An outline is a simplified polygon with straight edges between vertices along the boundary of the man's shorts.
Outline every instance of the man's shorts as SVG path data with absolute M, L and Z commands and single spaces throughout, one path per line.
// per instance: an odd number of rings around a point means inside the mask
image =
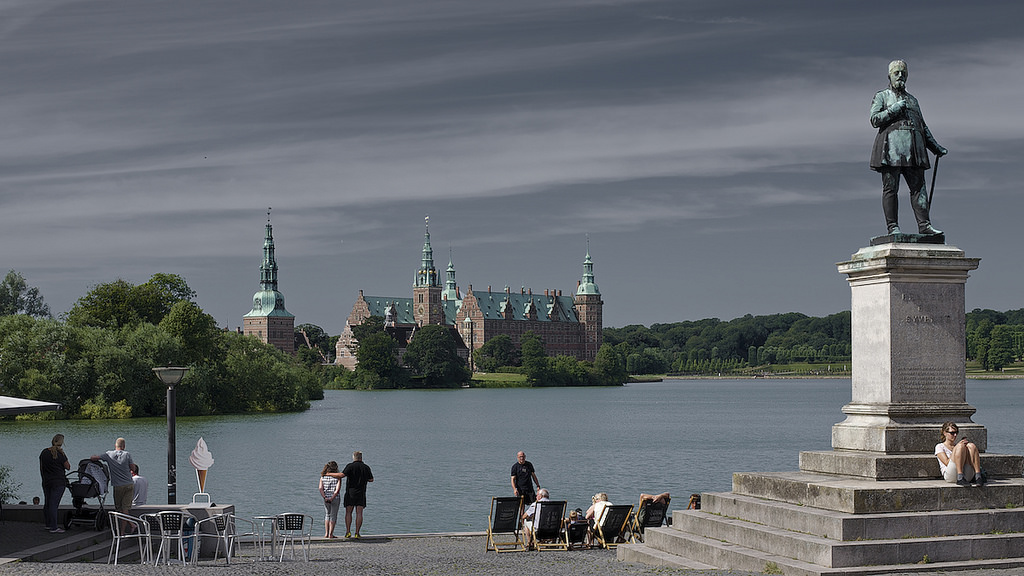
M 349 507 L 366 507 L 366 495 L 365 491 L 351 492 L 346 491 L 344 498 L 344 506 Z
M 129 485 L 118 486 L 114 486 L 113 491 L 114 503 L 114 507 L 117 512 L 128 514 L 131 508 L 134 495 L 134 484 L 127 484 Z

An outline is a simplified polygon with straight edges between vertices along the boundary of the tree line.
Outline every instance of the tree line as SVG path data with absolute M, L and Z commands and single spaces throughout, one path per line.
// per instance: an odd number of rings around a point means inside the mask
M 730 321 L 723 321 L 716 318 L 645 326 L 631 325 L 620 328 L 604 328 L 604 341 L 614 346 L 625 359 L 628 374 L 706 374 L 755 370 L 759 367 L 793 363 L 826 364 L 848 363 L 851 359 L 851 312 L 845 311 L 823 317 L 813 317 L 798 313 L 790 313 L 762 316 L 747 315 Z M 983 370 L 998 370 L 1024 360 L 1024 309 L 999 312 L 988 309 L 975 309 L 966 314 L 966 360 L 974 362 Z
M 11 270 L 0 287 L 0 394 L 61 403 L 63 411 L 44 415 L 73 418 L 122 418 L 162 415 L 165 411 L 165 387 L 152 372 L 154 366 L 179 365 L 191 368 L 177 388 L 177 408 L 180 415 L 195 415 L 271 411 L 295 411 L 307 409 L 310 400 L 322 398 L 322 386 L 317 374 L 290 356 L 254 338 L 218 329 L 216 322 L 193 301 L 195 293 L 179 275 L 156 274 L 139 286 L 122 280 L 96 285 L 60 319 L 53 319 L 38 292 L 26 289 L 23 276 Z
M 988 309 L 975 309 L 966 315 L 966 354 L 968 359 L 977 362 L 982 369 L 999 371 L 1015 362 L 1024 361 L 1024 309 L 1020 309 L 1001 312 Z
M 603 332 L 605 342 L 615 347 L 626 360 L 626 369 L 629 374 L 709 374 L 745 370 L 776 364 L 849 362 L 851 354 L 851 324 L 849 311 L 818 318 L 792 312 L 783 314 L 759 316 L 748 315 L 728 321 L 715 318 L 645 326 L 631 325 L 620 328 L 605 328 Z

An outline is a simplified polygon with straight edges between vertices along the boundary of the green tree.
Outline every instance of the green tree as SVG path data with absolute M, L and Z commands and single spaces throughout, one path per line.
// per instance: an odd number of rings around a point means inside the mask
M 307 323 L 295 326 L 295 348 L 300 362 L 312 369 L 317 366 L 328 363 L 333 352 L 337 337 L 331 337 L 319 326 Z
M 247 412 L 280 412 L 307 410 L 312 389 L 318 387 L 318 383 L 312 374 L 294 362 L 291 356 L 282 352 L 275 347 L 250 336 L 233 335 L 228 339 L 228 348 L 225 363 L 227 374 L 227 385 L 238 388 L 242 397 L 232 401 L 244 399 Z
M 394 339 L 383 331 L 365 333 L 360 341 L 356 354 L 357 363 L 355 374 L 356 387 L 366 389 L 404 387 L 404 375 L 397 359 L 398 347 Z
M 369 334 L 383 332 L 383 326 L 384 318 L 379 316 L 368 316 L 361 324 L 351 327 L 356 343 L 357 349 L 358 351 L 358 343 L 368 336 Z
M 181 342 L 182 363 L 190 364 L 213 360 L 221 357 L 221 331 L 218 327 L 214 318 L 205 312 L 194 302 L 186 300 L 180 300 L 174 304 L 160 322 L 159 327 L 176 338 Z
M 180 276 L 159 273 L 154 275 L 146 283 L 136 286 L 122 279 L 109 283 L 97 285 L 75 303 L 67 315 L 67 320 L 70 324 L 113 328 L 132 325 L 142 322 L 158 324 L 178 301 L 191 299 L 195 294 Z
M 51 319 L 37 319 L 23 315 L 11 316 L 0 316 L 0 356 L 3 360 L 0 364 L 0 387 L 5 394 L 62 403 L 66 414 L 76 414 L 83 404 L 95 394 L 96 380 L 87 355 L 87 343 L 103 339 L 104 334 L 91 329 L 72 327 Z
M 12 468 L 8 465 L 0 465 L 0 504 L 6 503 L 17 499 L 17 493 L 21 488 L 21 484 L 13 481 L 12 476 Z
M 573 356 L 559 355 L 549 360 L 549 379 L 546 384 L 552 386 L 581 386 L 589 383 L 589 375 L 586 368 L 586 364 L 577 360 Z
M 493 372 L 504 366 L 517 366 L 520 362 L 519 353 L 508 335 L 502 334 L 493 337 L 473 352 L 475 365 L 478 370 L 485 372 Z
M 10 270 L 0 284 L 0 316 L 8 315 L 23 314 L 39 318 L 47 318 L 51 316 L 49 307 L 45 302 L 37 287 L 29 287 L 24 277 L 14 270 Z
M 599 349 L 595 358 L 593 366 L 595 378 L 600 385 L 621 385 L 625 383 L 627 379 L 627 375 L 624 361 L 616 348 L 604 342 Z
M 429 388 L 448 387 L 457 387 L 469 380 L 471 376 L 463 360 L 458 354 L 457 344 L 450 328 L 438 325 L 427 325 L 418 329 L 408 346 L 403 357 L 404 364 L 421 378 L 424 386 Z
M 997 325 L 991 331 L 989 340 L 988 357 L 989 368 L 997 371 L 1013 362 L 1013 353 L 1012 332 L 1010 327 L 1006 325 Z
M 540 386 L 547 385 L 551 377 L 549 360 L 541 337 L 531 331 L 527 331 L 520 337 L 520 350 L 523 368 L 529 382 L 534 386 Z

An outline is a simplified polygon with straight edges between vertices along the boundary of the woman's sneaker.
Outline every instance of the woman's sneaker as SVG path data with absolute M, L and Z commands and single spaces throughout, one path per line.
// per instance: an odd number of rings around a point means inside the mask
M 51 532 L 49 533 L 65 533 L 65 531 L 63 528 L 58 527 L 49 531 Z
M 956 483 L 959 486 L 970 486 L 971 482 L 966 479 L 963 474 L 958 474 L 957 478 Z

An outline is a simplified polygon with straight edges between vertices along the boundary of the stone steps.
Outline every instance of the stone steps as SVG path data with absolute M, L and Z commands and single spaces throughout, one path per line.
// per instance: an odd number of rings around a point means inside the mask
M 646 563 L 652 558 L 658 560 L 653 565 L 683 568 L 691 568 L 695 562 L 723 569 L 757 572 L 769 572 L 768 567 L 773 565 L 788 576 L 852 576 L 976 569 L 1000 569 L 1024 567 L 1024 558 L 1003 558 L 987 560 L 971 560 L 968 566 L 961 562 L 935 562 L 929 558 L 928 562 L 904 564 L 879 564 L 864 566 L 830 568 L 771 553 L 763 552 L 734 544 L 666 528 L 652 529 L 652 535 L 659 534 L 645 544 L 622 544 L 617 549 L 617 556 L 619 560 Z M 681 553 L 674 553 L 663 550 L 662 546 L 670 546 Z M 658 546 L 656 555 L 649 550 L 652 546 Z M 675 542 L 670 545 L 661 538 L 669 538 Z
M 841 541 L 895 539 L 993 533 L 1007 533 L 1024 530 L 1024 508 L 1012 508 L 854 515 L 730 493 L 707 493 L 702 496 L 702 512 L 733 518 L 742 518 L 751 522 Z M 686 512 L 677 511 L 672 518 L 684 521 Z
M 963 535 L 956 538 L 955 545 L 950 545 L 950 536 L 838 541 L 823 537 L 700 512 L 674 514 L 674 522 L 679 521 L 678 531 L 734 544 L 765 553 L 785 550 L 786 556 L 808 563 L 830 568 L 882 564 L 892 565 L 917 563 L 927 557 L 933 561 L 965 562 L 975 558 L 1002 558 L 1020 556 L 1024 550 L 1024 533 Z M 686 552 L 671 548 L 676 544 L 670 540 L 658 541 L 657 537 L 650 542 L 651 546 L 673 553 Z
M 906 480 L 882 481 L 800 472 L 771 472 L 767 473 L 734 473 L 733 478 L 733 493 L 852 514 L 1005 508 L 1024 507 L 1024 478 L 1006 478 L 993 480 L 984 487 L 963 487 L 940 480 Z
M 758 571 L 777 565 L 786 575 L 875 574 L 943 569 L 960 570 L 983 567 L 1000 568 L 1024 566 L 1024 507 L 1018 507 L 1017 498 L 1024 493 L 1024 478 L 998 480 L 983 487 L 961 487 L 938 480 L 879 481 L 794 472 L 757 474 L 736 473 L 733 492 L 702 494 L 702 510 L 674 510 L 672 528 L 648 529 L 644 543 L 619 547 L 618 558 L 667 566 L 689 567 L 702 564 L 724 569 Z M 865 511 L 860 513 L 802 505 L 799 498 Z
M 96 559 L 95 550 L 102 549 L 102 557 L 105 562 L 109 548 L 111 536 L 110 531 L 77 530 L 68 531 L 67 536 L 57 541 L 35 547 L 22 551 L 18 555 L 22 560 L 40 562 L 54 562 L 77 561 L 82 559 L 89 561 Z
M 933 454 L 887 454 L 879 452 L 842 450 L 830 451 L 802 451 L 799 455 L 799 469 L 806 472 L 868 478 L 876 480 L 942 480 L 937 460 Z M 982 468 L 993 478 L 1019 478 L 1024 472 L 1024 457 L 1016 455 L 981 453 Z

